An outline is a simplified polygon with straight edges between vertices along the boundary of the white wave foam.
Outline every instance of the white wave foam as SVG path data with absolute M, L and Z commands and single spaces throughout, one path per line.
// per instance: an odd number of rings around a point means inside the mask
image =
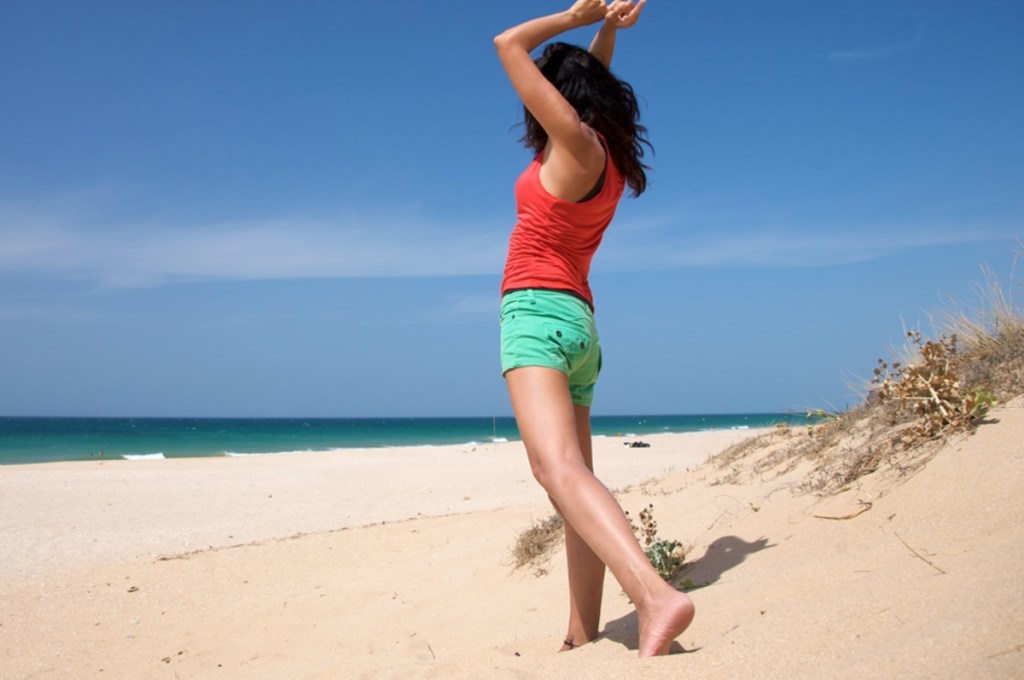
M 162 452 L 161 453 L 141 454 L 125 454 L 121 457 L 126 460 L 162 460 L 166 458 Z
M 304 450 L 294 450 L 290 451 L 264 452 L 241 452 L 225 451 L 224 455 L 228 457 L 255 457 L 262 456 L 285 455 L 294 455 L 314 453 L 322 452 L 324 451 Z

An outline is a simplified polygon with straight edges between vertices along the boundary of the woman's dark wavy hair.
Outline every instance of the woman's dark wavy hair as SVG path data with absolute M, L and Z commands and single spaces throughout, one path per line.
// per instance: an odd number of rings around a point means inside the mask
M 636 97 L 631 86 L 618 78 L 598 59 L 585 49 L 562 42 L 555 42 L 548 45 L 535 63 L 542 73 L 560 92 L 574 108 L 582 121 L 603 135 L 613 162 L 623 175 L 634 196 L 639 196 L 647 187 L 646 166 L 640 161 L 644 156 L 644 146 L 654 149 L 646 138 L 646 128 L 639 124 L 639 109 Z M 524 120 L 525 132 L 521 140 L 524 145 L 540 154 L 546 145 L 549 136 L 533 115 L 524 107 Z

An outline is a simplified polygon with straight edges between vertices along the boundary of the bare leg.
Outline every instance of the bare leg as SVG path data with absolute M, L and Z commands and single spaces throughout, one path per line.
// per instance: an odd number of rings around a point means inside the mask
M 541 367 L 524 367 L 506 372 L 506 380 L 520 433 L 523 439 L 534 475 L 554 501 L 568 524 L 610 570 L 636 606 L 639 625 L 639 655 L 644 656 L 667 654 L 673 640 L 683 632 L 693 618 L 693 604 L 687 596 L 671 587 L 658 575 L 641 549 L 619 504 L 587 467 L 580 446 L 575 409 L 570 398 L 566 376 L 558 370 Z
M 565 532 L 570 598 L 570 606 L 568 630 L 565 640 L 573 645 L 563 645 L 563 651 L 593 640 L 598 636 L 605 570 L 605 565 L 570 524 L 565 521 Z M 593 471 L 592 447 L 589 414 L 589 408 L 574 405 L 577 439 L 584 462 L 589 470 Z

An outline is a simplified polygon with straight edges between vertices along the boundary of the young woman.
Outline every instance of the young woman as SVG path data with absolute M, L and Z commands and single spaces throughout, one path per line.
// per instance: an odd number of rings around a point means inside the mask
M 631 87 L 609 72 L 617 30 L 634 26 L 646 1 L 577 0 L 567 11 L 527 21 L 500 34 L 494 41 L 503 66 L 525 107 L 525 143 L 537 155 L 516 183 L 518 220 L 511 237 L 502 286 L 501 325 L 502 369 L 533 473 L 564 519 L 570 595 L 569 623 L 563 651 L 591 641 L 598 635 L 605 565 L 634 603 L 638 615 L 640 656 L 664 655 L 694 617 L 692 600 L 666 583 L 650 565 L 617 501 L 593 474 L 590 423 L 590 407 L 601 360 L 588 277 L 590 263 L 627 184 L 637 197 L 647 186 L 642 159 L 645 128 L 637 123 L 638 107 Z M 565 31 L 602 22 L 589 50 L 561 43 L 550 44 L 535 62 L 529 52 Z

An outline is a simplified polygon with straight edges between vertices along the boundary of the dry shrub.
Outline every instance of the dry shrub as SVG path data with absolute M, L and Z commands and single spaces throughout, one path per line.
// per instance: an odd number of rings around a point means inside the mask
M 518 569 L 525 566 L 535 564 L 547 558 L 554 549 L 559 545 L 564 534 L 564 526 L 562 517 L 556 513 L 545 519 L 536 521 L 532 526 L 520 533 L 512 550 L 512 555 L 515 561 L 514 568 Z
M 916 348 L 919 360 L 913 364 L 905 365 L 898 362 L 890 364 L 879 358 L 872 382 L 876 387 L 875 395 L 882 404 L 889 407 L 887 412 L 893 425 L 910 424 L 900 432 L 900 442 L 909 447 L 918 441 L 929 439 L 941 434 L 970 428 L 977 419 L 984 417 L 996 400 L 987 387 L 976 387 L 972 390 L 962 387 L 963 368 L 967 363 L 964 356 L 959 353 L 957 335 L 942 336 L 937 340 L 926 342 L 918 331 L 906 333 L 911 346 Z
M 936 340 L 925 340 L 919 332 L 907 333 L 909 360 L 891 363 L 880 359 L 872 383 L 873 388 L 863 404 L 839 415 L 817 411 L 807 415 L 817 421 L 807 427 L 807 436 L 774 432 L 742 442 L 712 459 L 721 468 L 731 467 L 731 472 L 718 482 L 737 482 L 745 473 L 756 479 L 772 469 L 780 474 L 793 469 L 801 462 L 811 462 L 815 468 L 800 486 L 805 492 L 837 492 L 866 475 L 885 468 L 904 475 L 922 467 L 938 449 L 943 440 L 954 433 L 968 433 L 984 419 L 990 407 L 1024 393 L 1024 315 L 1010 304 L 990 275 L 990 284 L 984 292 L 980 311 L 946 313 L 941 327 L 945 332 Z

